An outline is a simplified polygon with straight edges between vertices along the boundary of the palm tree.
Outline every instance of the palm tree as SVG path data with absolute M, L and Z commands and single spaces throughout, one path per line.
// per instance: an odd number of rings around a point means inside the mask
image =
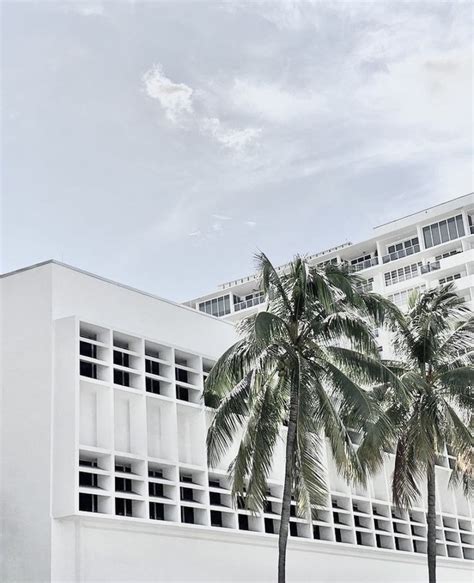
M 474 342 L 474 317 L 461 298 L 454 292 L 453 283 L 420 293 L 414 293 L 409 299 L 408 311 L 405 315 L 392 308 L 391 327 L 394 351 L 400 362 L 385 363 L 397 372 L 406 389 L 405 400 L 401 402 L 396 392 L 388 385 L 379 386 L 372 392 L 382 405 L 384 415 L 380 422 L 370 423 L 358 452 L 361 462 L 372 473 L 383 463 L 384 450 L 395 447 L 395 461 L 392 485 L 393 503 L 399 507 L 408 508 L 420 497 L 420 481 L 427 481 L 427 551 L 429 582 L 436 583 L 436 478 L 435 467 L 437 456 L 447 447 L 456 457 L 456 466 L 452 476 L 453 481 L 462 480 L 466 494 L 473 493 L 473 469 L 472 456 L 473 436 L 470 424 L 474 402 L 473 386 L 474 382 L 473 352 Z
M 386 301 L 380 297 L 360 290 L 360 280 L 342 268 L 330 265 L 324 269 L 311 267 L 305 259 L 298 257 L 289 265 L 286 273 L 280 275 L 263 253 L 257 256 L 262 288 L 267 298 L 267 309 L 243 321 L 240 328 L 241 339 L 223 354 L 213 368 L 206 382 L 205 402 L 217 408 L 207 436 L 209 466 L 215 466 L 237 438 L 241 436 L 238 452 L 229 469 L 233 495 L 244 500 L 247 508 L 256 512 L 260 510 L 266 498 L 267 487 L 266 483 L 272 464 L 275 446 L 286 425 L 286 450 L 284 484 L 279 534 L 278 582 L 284 582 L 291 499 L 296 499 L 298 514 L 311 517 L 311 504 L 325 503 L 327 491 L 322 460 L 323 436 L 328 440 L 337 468 L 347 479 L 364 480 L 364 472 L 351 443 L 346 422 L 356 429 L 377 416 L 370 393 L 359 385 L 396 379 L 380 362 L 374 337 L 367 324 L 371 319 L 382 320 Z

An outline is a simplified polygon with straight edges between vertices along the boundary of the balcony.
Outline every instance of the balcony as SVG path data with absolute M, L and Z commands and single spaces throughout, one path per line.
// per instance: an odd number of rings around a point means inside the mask
M 436 261 L 427 264 L 420 267 L 421 274 L 426 274 L 440 269 L 441 265 L 440 266 L 440 261 Z
M 365 269 L 378 265 L 378 257 L 374 257 L 366 260 L 356 264 L 350 264 L 349 267 L 349 271 L 352 272 L 358 272 Z
M 242 301 L 239 302 L 234 305 L 234 311 L 240 311 L 260 304 L 264 302 L 265 301 L 265 297 L 263 294 L 258 296 Z
M 420 252 L 420 246 L 421 245 L 417 244 L 412 246 L 404 248 L 389 254 L 382 257 L 382 262 L 385 264 L 414 254 Z

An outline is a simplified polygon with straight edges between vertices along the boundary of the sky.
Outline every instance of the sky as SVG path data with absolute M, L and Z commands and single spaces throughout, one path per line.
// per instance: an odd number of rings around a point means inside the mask
M 311 254 L 344 242 L 368 239 L 374 226 L 473 190 L 473 4 L 469 2 L 320 2 L 302 1 L 206 2 L 168 1 L 3 2 L 1 6 L 2 43 L 0 273 L 52 258 L 173 300 L 183 301 L 214 290 L 218 284 L 253 272 L 255 251 L 262 250 L 278 265 L 298 254 Z

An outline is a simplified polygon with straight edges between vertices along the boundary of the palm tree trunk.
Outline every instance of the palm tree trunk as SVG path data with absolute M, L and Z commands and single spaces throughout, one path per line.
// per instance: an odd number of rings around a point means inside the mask
M 278 583 L 285 583 L 286 579 L 286 554 L 288 535 L 292 491 L 293 467 L 293 462 L 296 434 L 296 427 L 298 407 L 298 392 L 293 388 L 290 401 L 290 407 L 286 446 L 285 479 L 284 486 L 279 534 L 279 548 L 278 571 Z
M 434 462 L 428 466 L 427 475 L 428 512 L 427 515 L 427 557 L 428 563 L 429 583 L 436 583 L 436 503 L 435 480 L 435 464 Z

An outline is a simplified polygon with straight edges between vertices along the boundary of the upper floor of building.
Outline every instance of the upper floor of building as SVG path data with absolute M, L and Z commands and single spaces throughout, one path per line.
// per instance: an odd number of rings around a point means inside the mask
M 307 256 L 311 265 L 322 266 L 330 263 L 347 265 L 351 271 L 359 273 L 367 282 L 367 288 L 388 296 L 399 305 L 403 305 L 412 289 L 435 285 L 456 279 L 457 288 L 467 301 L 472 301 L 472 291 L 474 284 L 474 192 L 465 195 L 376 227 L 372 238 L 358 243 L 347 243 Z M 254 274 L 221 284 L 217 291 L 189 301 L 186 305 L 217 317 L 235 321 L 255 311 L 264 304 L 265 299 L 258 280 L 258 275 Z M 284 264 L 276 268 L 284 273 L 289 264 Z

